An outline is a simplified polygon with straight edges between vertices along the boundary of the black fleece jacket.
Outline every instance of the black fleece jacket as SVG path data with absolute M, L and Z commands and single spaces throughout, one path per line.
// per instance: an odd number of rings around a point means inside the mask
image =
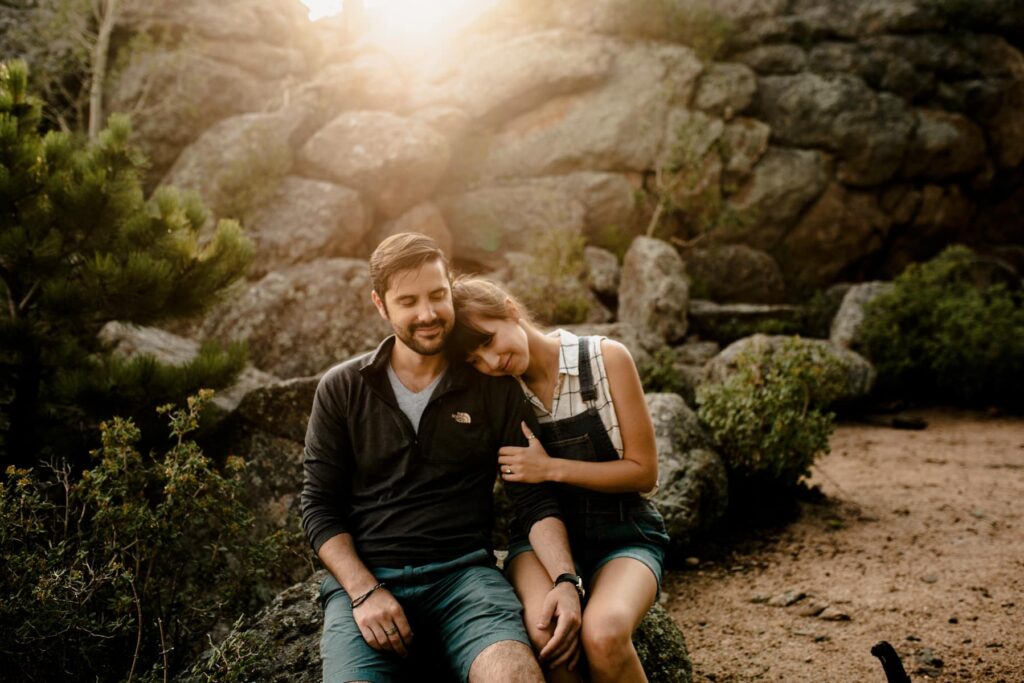
M 463 362 L 450 364 L 423 413 L 418 434 L 398 406 L 386 373 L 395 337 L 389 337 L 374 351 L 331 368 L 319 381 L 306 434 L 301 508 L 304 531 L 314 550 L 338 533 L 351 533 L 361 559 L 370 567 L 404 567 L 449 560 L 477 549 L 490 549 L 493 520 L 493 485 L 497 472 L 497 451 L 502 445 L 527 445 L 519 423 L 524 420 L 536 431 L 536 420 L 517 382 L 511 377 L 492 378 L 482 375 Z M 560 516 L 557 502 L 547 485 L 505 484 L 518 519 L 528 528 L 547 516 Z

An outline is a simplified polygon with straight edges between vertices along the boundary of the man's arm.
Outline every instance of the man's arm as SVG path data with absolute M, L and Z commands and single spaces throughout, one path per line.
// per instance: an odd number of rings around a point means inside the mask
M 575 574 L 566 528 L 560 518 L 560 509 L 550 486 L 546 484 L 522 484 L 505 482 L 506 490 L 520 520 L 528 531 L 529 539 L 537 556 L 552 580 L 564 573 Z M 540 627 L 547 628 L 553 618 L 557 623 L 551 638 L 540 653 L 540 658 L 554 668 L 566 663 L 573 667 L 579 656 L 579 631 L 582 621 L 580 599 L 573 585 L 561 583 L 552 588 L 545 600 Z M 524 421 L 530 434 L 537 434 L 538 423 L 517 382 L 508 384 L 509 395 L 505 403 L 501 445 L 528 445 L 523 426 Z
M 343 533 L 332 537 L 321 545 L 318 554 L 321 561 L 336 579 L 353 601 L 369 593 L 364 602 L 352 608 L 353 616 L 366 642 L 376 650 L 392 650 L 404 657 L 408 655 L 406 647 L 412 643 L 413 633 L 400 604 L 385 587 L 375 588 L 379 582 L 358 556 L 351 534 Z
M 351 442 L 346 425 L 344 403 L 340 396 L 343 383 L 342 377 L 334 370 L 323 377 L 317 388 L 307 429 L 303 461 L 304 479 L 300 500 L 303 528 L 311 545 L 326 568 L 335 578 L 353 601 L 370 591 L 379 583 L 359 557 L 346 522 L 351 462 Z M 353 607 L 353 616 L 366 642 L 377 650 L 393 650 L 404 657 L 413 635 L 400 604 L 384 587 L 373 590 L 361 605 Z

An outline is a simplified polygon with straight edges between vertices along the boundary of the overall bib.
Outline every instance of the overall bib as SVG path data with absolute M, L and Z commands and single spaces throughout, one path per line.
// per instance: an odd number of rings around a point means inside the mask
M 661 570 L 665 549 L 669 540 L 662 517 L 650 502 L 636 493 L 601 493 L 566 484 L 553 484 L 562 512 L 562 518 L 567 528 L 572 554 L 581 575 L 588 579 L 607 561 L 619 556 L 633 557 L 651 566 L 660 586 Z M 540 424 L 540 440 L 548 454 L 553 457 L 592 462 L 617 460 L 618 454 L 596 407 L 597 393 L 591 368 L 587 338 L 581 337 L 579 341 L 579 374 L 582 399 L 588 407 L 585 412 L 563 419 Z M 529 549 L 528 540 L 520 525 L 514 522 L 510 545 L 510 558 L 519 551 Z M 627 552 L 634 547 L 637 552 Z

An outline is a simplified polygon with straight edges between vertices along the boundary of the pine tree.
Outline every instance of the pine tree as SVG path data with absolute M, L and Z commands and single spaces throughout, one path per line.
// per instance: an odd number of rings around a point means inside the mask
M 202 386 L 218 388 L 231 382 L 244 363 L 244 349 L 236 346 L 223 351 L 208 346 L 187 367 L 169 368 L 148 357 L 128 362 L 113 356 L 100 344 L 96 333 L 110 319 L 148 325 L 167 318 L 196 315 L 209 307 L 224 289 L 242 275 L 252 256 L 252 246 L 234 221 L 221 221 L 209 240 L 199 240 L 208 215 L 196 196 L 180 196 L 169 188 L 159 188 L 148 201 L 140 183 L 146 160 L 130 143 L 130 123 L 116 115 L 94 143 L 62 132 L 41 133 L 41 103 L 27 92 L 28 72 L 23 62 L 0 63 L 0 438 L 0 456 L 4 462 L 28 463 L 41 453 L 56 450 L 61 434 L 80 432 L 113 413 L 152 414 L 151 406 L 182 399 Z

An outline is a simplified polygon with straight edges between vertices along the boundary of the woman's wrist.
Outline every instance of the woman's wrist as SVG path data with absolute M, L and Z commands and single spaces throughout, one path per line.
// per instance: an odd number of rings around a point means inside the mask
M 553 457 L 549 457 L 545 474 L 545 480 L 550 482 L 561 483 L 564 479 L 563 459 Z

